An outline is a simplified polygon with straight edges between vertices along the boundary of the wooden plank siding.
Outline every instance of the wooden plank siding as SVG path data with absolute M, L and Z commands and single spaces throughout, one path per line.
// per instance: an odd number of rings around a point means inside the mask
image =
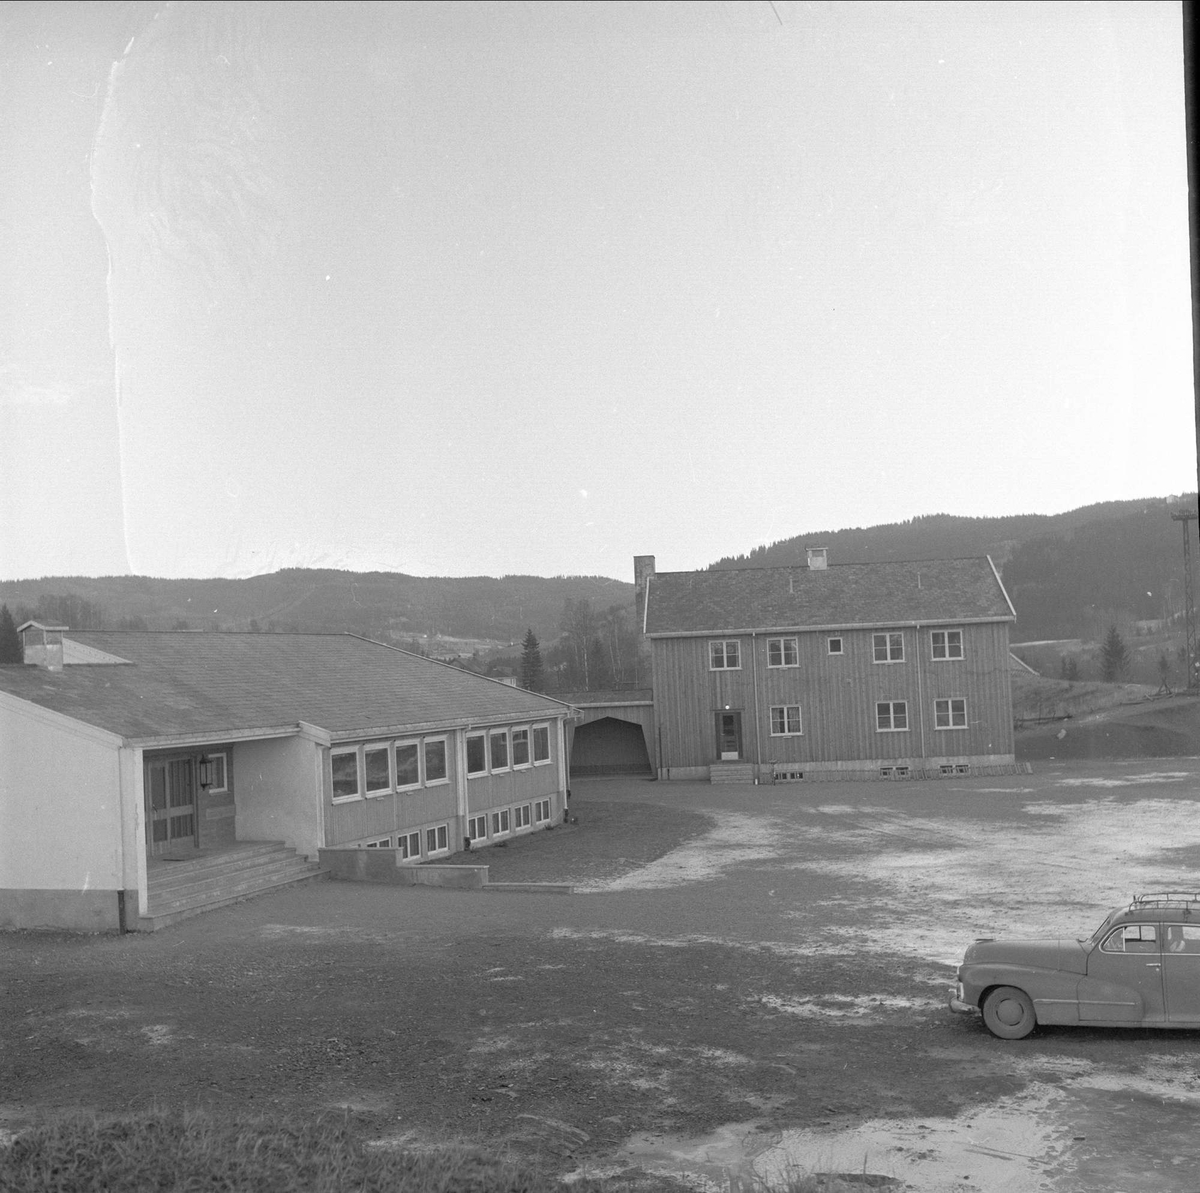
M 963 659 L 933 659 L 929 626 L 886 627 L 718 635 L 659 637 L 651 638 L 660 774 L 679 769 L 692 772 L 718 762 L 717 715 L 725 709 L 742 713 L 743 759 L 769 770 L 781 763 L 828 766 L 996 758 L 1012 762 L 1013 742 L 1007 621 L 978 624 L 945 623 L 933 628 L 962 630 Z M 967 728 L 935 729 L 934 702 L 939 699 L 965 699 Z M 800 705 L 802 732 L 799 736 L 772 736 L 771 706 Z M 908 730 L 880 732 L 876 722 L 876 704 L 882 701 L 907 703 Z M 880 632 L 903 634 L 903 662 L 875 663 L 872 636 Z M 739 642 L 740 669 L 711 669 L 709 663 L 709 642 L 720 639 Z M 796 638 L 798 667 L 770 667 L 768 659 L 768 638 Z M 843 654 L 829 654 L 829 638 L 842 639 Z

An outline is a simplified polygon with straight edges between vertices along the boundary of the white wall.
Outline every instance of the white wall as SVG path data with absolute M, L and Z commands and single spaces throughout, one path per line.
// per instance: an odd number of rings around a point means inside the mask
M 122 889 L 125 884 L 122 842 L 121 775 L 118 738 L 6 696 L 0 696 L 0 888 L 54 890 Z
M 322 844 L 322 816 L 320 747 L 307 737 L 294 736 L 237 743 L 233 748 L 232 761 L 236 807 L 235 822 L 237 840 L 281 840 L 301 853 L 314 858 Z

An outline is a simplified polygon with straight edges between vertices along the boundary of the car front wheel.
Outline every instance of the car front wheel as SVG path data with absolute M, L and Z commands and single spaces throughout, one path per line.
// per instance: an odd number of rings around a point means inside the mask
M 1004 986 L 992 990 L 982 1004 L 982 1015 L 985 1025 L 992 1034 L 1003 1039 L 1020 1039 L 1028 1036 L 1036 1025 L 1036 1017 L 1032 1001 L 1025 992 L 1017 988 Z

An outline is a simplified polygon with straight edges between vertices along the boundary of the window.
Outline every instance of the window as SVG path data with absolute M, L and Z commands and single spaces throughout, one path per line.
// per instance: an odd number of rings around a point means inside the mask
M 530 828 L 532 823 L 531 816 L 531 805 L 523 805 L 513 809 L 514 817 L 514 825 L 515 829 Z
M 420 832 L 413 832 L 408 834 L 400 836 L 397 841 L 397 847 L 402 859 L 420 858 Z
M 429 785 L 448 781 L 447 758 L 447 744 L 445 739 L 427 739 L 424 744 L 425 782 Z
M 469 819 L 467 825 L 467 838 L 472 841 L 486 839 L 487 834 L 486 827 L 486 815 L 480 815 Z
M 500 730 L 490 733 L 490 755 L 491 765 L 490 769 L 494 772 L 507 769 L 509 765 L 508 744 L 508 730 Z
M 1113 931 L 1100 946 L 1103 952 L 1159 953 L 1156 925 L 1150 924 L 1127 924 Z
M 357 798 L 360 793 L 357 749 L 333 752 L 331 756 L 332 778 L 332 794 L 334 800 Z
M 962 630 L 936 630 L 931 632 L 932 659 L 936 660 L 963 659 Z
M 904 700 L 894 702 L 880 702 L 876 704 L 877 728 L 878 732 L 903 731 L 908 730 L 907 717 L 907 706 Z
M 448 824 L 426 829 L 426 856 L 431 856 L 438 853 L 448 852 Z
M 366 843 L 366 848 L 371 849 L 375 848 L 392 849 L 392 840 L 390 836 L 379 840 Z
M 935 700 L 935 729 L 944 729 L 965 728 L 968 724 L 966 712 L 965 699 L 952 698 Z
M 842 655 L 844 652 L 842 637 L 830 637 L 828 640 L 828 653 L 831 655 Z
M 369 746 L 364 749 L 365 790 L 368 796 L 381 794 L 391 790 L 391 786 L 388 755 L 388 748 L 386 744 L 378 746 Z
M 535 823 L 544 823 L 549 821 L 551 816 L 550 803 L 550 799 L 543 799 L 535 802 L 534 807 Z
M 508 809 L 503 810 L 492 812 L 492 835 L 495 836 L 508 834 L 510 830 L 510 814 Z
M 710 641 L 710 669 L 741 669 L 739 640 L 732 640 Z
M 550 741 L 549 726 L 535 726 L 533 730 L 533 758 L 535 765 L 550 762 Z
M 898 632 L 888 632 L 873 634 L 874 663 L 887 663 L 903 661 L 903 634 Z
M 211 781 L 207 788 L 208 793 L 216 793 L 225 792 L 228 786 L 227 773 L 227 757 L 225 753 L 205 754 L 211 766 Z
M 399 742 L 395 747 L 396 782 L 397 788 L 410 788 L 418 785 L 420 781 L 419 768 L 419 750 L 417 741 Z
M 485 737 L 481 734 L 468 736 L 466 740 L 467 768 L 468 775 L 486 773 Z
M 794 637 L 788 638 L 776 638 L 768 639 L 768 666 L 773 668 L 788 667 L 798 667 L 798 639 Z
M 529 739 L 529 732 L 527 728 L 512 730 L 512 764 L 514 768 L 528 766 L 530 762 Z
M 802 734 L 801 710 L 800 705 L 787 705 L 783 706 L 772 706 L 770 711 L 771 717 L 771 732 L 772 736 L 797 735 Z

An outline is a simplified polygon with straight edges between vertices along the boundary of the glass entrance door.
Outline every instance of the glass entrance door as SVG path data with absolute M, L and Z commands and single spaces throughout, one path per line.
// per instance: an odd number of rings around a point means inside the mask
M 196 841 L 196 789 L 194 763 L 192 757 L 152 761 L 147 764 L 147 780 L 146 785 L 148 846 L 152 856 L 164 854 L 175 848 L 194 846 Z

